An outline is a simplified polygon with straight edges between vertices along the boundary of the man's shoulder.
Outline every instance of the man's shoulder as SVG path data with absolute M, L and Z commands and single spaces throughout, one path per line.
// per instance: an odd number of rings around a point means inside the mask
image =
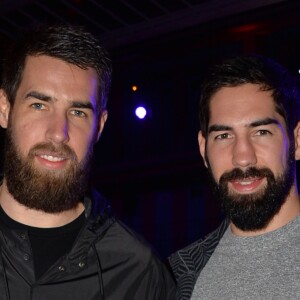
M 95 245 L 101 261 L 102 269 L 104 273 L 123 274 L 128 277 L 126 280 L 139 282 L 139 290 L 148 291 L 149 294 L 154 293 L 158 295 L 156 299 L 174 299 L 175 291 L 175 284 L 168 269 L 156 254 L 152 247 L 137 233 L 126 225 L 117 219 L 114 219 L 114 222 L 110 225 L 105 234 Z M 144 294 L 141 299 L 145 296 Z
M 186 273 L 198 275 L 215 249 L 229 224 L 228 220 L 224 220 L 218 228 L 209 234 L 203 239 L 201 239 L 174 253 L 169 257 L 169 261 L 175 276 L 177 278 Z
M 169 262 L 176 280 L 177 284 L 177 288 L 176 299 L 190 299 L 193 289 L 199 274 L 209 259 L 227 228 L 229 223 L 227 220 L 224 220 L 218 228 L 214 231 L 209 234 L 203 239 L 201 239 L 182 249 L 176 252 L 169 257 Z
M 147 241 L 143 239 L 143 237 L 136 232 L 121 221 L 115 218 L 114 221 L 109 228 L 102 241 L 104 245 L 101 246 L 103 250 L 106 249 L 111 252 L 114 251 L 120 255 L 128 255 L 134 258 L 139 259 L 143 259 L 155 256 L 153 249 Z
M 115 252 L 119 255 L 128 255 L 135 254 L 131 257 L 140 257 L 144 258 L 153 255 L 153 250 L 149 244 L 137 233 L 115 217 L 112 211 L 112 208 L 108 200 L 96 191 L 94 189 L 91 197 L 86 197 L 85 202 L 86 214 L 88 217 L 88 227 L 96 236 L 96 245 L 101 245 L 101 251 L 105 252 L 106 248 L 109 253 Z

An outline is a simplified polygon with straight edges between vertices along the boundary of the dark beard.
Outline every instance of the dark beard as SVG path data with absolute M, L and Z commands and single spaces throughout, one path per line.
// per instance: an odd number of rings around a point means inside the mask
M 219 184 L 213 180 L 214 188 L 221 202 L 222 207 L 226 215 L 236 227 L 244 231 L 254 231 L 264 229 L 278 212 L 284 203 L 290 191 L 294 181 L 293 167 L 295 164 L 293 157 L 294 151 L 290 150 L 287 168 L 283 174 L 275 178 L 274 174 L 270 169 L 266 168 L 259 169 L 252 167 L 246 170 L 245 172 L 237 168 L 223 174 L 220 179 Z M 267 178 L 267 183 L 265 188 L 255 193 L 245 195 L 243 194 L 239 194 L 229 191 L 228 185 L 229 181 L 250 178 L 248 177 Z
M 79 163 L 76 155 L 70 147 L 64 144 L 58 146 L 51 143 L 43 143 L 35 145 L 29 152 L 28 156 L 24 158 L 20 151 L 15 144 L 10 126 L 6 132 L 5 145 L 4 175 L 9 193 L 21 204 L 31 209 L 39 210 L 48 213 L 57 213 L 69 210 L 75 208 L 82 199 L 87 188 L 89 170 L 92 153 L 92 148 L 84 160 Z M 48 150 L 60 153 L 67 157 L 71 162 L 68 167 L 63 171 L 40 170 L 34 166 L 34 153 L 38 150 Z

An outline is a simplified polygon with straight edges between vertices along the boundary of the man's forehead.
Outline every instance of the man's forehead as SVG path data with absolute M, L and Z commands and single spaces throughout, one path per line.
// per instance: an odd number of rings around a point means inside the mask
M 33 92 L 46 95 L 47 96 L 55 98 L 55 93 L 65 93 L 71 97 L 70 100 L 93 100 L 96 107 L 98 103 L 99 93 L 98 79 L 96 71 L 92 68 L 88 69 L 83 69 L 58 58 L 46 55 L 28 55 L 26 59 L 23 72 L 17 92 L 21 92 L 26 94 Z M 63 94 L 58 94 L 59 96 Z
M 260 85 L 248 84 L 244 84 L 236 87 L 225 87 L 219 90 L 211 99 L 209 107 L 209 115 L 208 126 L 216 124 L 228 125 L 231 126 L 231 122 L 239 123 L 244 125 L 268 118 L 278 120 L 283 126 L 287 126 L 284 118 L 277 108 L 271 91 L 261 89 Z
M 262 90 L 259 85 L 249 84 L 244 84 L 239 86 L 233 87 L 224 87 L 220 89 L 211 97 L 209 105 L 211 115 L 215 112 L 223 112 L 221 113 L 226 114 L 234 113 L 238 111 L 242 112 L 244 111 L 266 109 L 273 111 L 277 110 L 276 109 L 275 104 L 271 91 Z

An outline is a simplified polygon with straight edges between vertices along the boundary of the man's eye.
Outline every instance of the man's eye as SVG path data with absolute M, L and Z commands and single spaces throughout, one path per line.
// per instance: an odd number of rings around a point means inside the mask
M 73 110 L 71 113 L 75 116 L 84 118 L 85 116 L 86 118 L 86 113 L 82 111 L 78 110 Z
M 217 140 L 228 139 L 229 138 L 229 134 L 227 133 L 223 133 L 221 134 L 216 136 L 215 139 Z
M 32 106 L 30 107 L 32 107 L 37 110 L 41 110 L 45 108 L 44 104 L 40 103 L 34 103 L 30 105 Z
M 265 135 L 271 135 L 272 134 L 269 130 L 261 129 L 262 130 L 258 130 L 256 133 L 256 135 L 260 136 Z

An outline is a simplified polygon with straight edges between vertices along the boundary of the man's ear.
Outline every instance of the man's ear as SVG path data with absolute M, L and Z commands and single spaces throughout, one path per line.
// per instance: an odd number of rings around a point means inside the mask
M 294 130 L 295 149 L 295 160 L 299 160 L 300 158 L 300 120 L 297 124 L 297 125 Z
M 98 130 L 97 128 L 98 131 L 97 132 L 95 144 L 99 139 L 100 137 L 104 127 L 106 121 L 108 116 L 108 114 L 107 110 L 103 110 L 101 113 L 101 115 L 99 119 L 98 128 L 97 126 Z
M 208 167 L 208 163 L 207 163 L 205 154 L 206 150 L 205 147 L 206 149 L 206 140 L 202 133 L 202 131 L 199 131 L 198 136 L 198 141 L 200 153 L 203 159 L 205 166 Z
M 3 128 L 7 128 L 8 124 L 9 115 L 10 109 L 10 104 L 7 96 L 3 89 L 0 89 L 0 126 Z

